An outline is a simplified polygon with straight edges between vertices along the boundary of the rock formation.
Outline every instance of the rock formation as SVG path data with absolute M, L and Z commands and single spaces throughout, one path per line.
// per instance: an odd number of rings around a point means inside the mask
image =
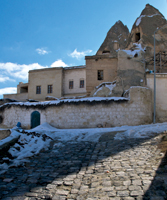
M 99 70 L 103 70 L 105 74 L 103 78 L 104 83 L 94 89 L 91 94 L 93 96 L 123 96 L 124 91 L 128 90 L 131 86 L 146 86 L 146 71 L 153 70 L 154 64 L 154 34 L 155 32 L 156 70 L 158 72 L 167 72 L 167 64 L 166 60 L 167 56 L 167 21 L 161 13 L 155 8 L 151 5 L 147 4 L 133 25 L 132 29 L 130 34 L 127 27 L 120 21 L 116 22 L 111 28 L 108 32 L 106 37 L 96 54 L 96 56 L 92 56 L 92 58 L 87 58 L 87 72 L 90 72 L 90 70 L 94 70 L 95 73 L 97 73 L 95 69 Z M 116 81 L 115 86 L 110 91 L 109 86 L 106 82 L 113 82 L 117 77 L 121 81 Z M 161 63 L 159 66 L 157 62 Z M 108 73 L 111 76 L 109 78 Z M 111 73 L 111 68 L 113 70 Z
M 157 9 L 152 6 L 148 4 L 147 4 L 145 8 L 141 13 L 141 14 L 136 20 L 133 26 L 129 37 L 128 42 L 129 43 L 127 49 L 129 49 L 133 47 L 133 43 L 139 43 L 144 47 L 146 48 L 145 58 L 151 58 L 149 57 L 153 56 L 154 50 L 154 32 L 159 29 L 165 25 L 167 25 L 167 21 L 161 13 Z M 167 51 L 167 26 L 162 29 L 156 32 L 155 36 L 156 42 L 156 52 L 163 51 Z
M 107 54 L 113 57 L 116 57 L 117 55 L 117 50 L 120 49 L 124 49 L 126 47 L 127 43 L 128 35 L 129 35 L 129 31 L 126 25 L 124 25 L 121 21 L 117 21 L 111 28 L 108 32 L 106 37 L 104 41 L 97 52 L 96 56 L 97 55 Z

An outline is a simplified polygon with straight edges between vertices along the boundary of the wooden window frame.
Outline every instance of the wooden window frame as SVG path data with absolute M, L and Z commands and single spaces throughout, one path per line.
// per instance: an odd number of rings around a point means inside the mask
M 81 79 L 80 82 L 80 88 L 84 88 L 84 79 Z
M 36 94 L 41 94 L 41 86 L 36 86 Z
M 47 90 L 49 91 L 47 91 L 49 95 L 50 94 L 53 93 L 53 85 L 48 85 L 48 86 Z
M 73 80 L 69 80 L 69 89 L 73 89 L 74 87 L 74 81 Z
M 98 70 L 97 73 L 97 80 L 104 80 L 104 71 L 102 70 Z

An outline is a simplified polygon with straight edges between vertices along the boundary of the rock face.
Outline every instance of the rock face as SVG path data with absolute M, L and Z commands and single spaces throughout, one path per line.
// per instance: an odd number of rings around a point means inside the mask
M 129 31 L 126 25 L 124 25 L 121 21 L 117 21 L 111 28 L 108 32 L 106 37 L 104 41 L 98 51 L 96 55 L 100 55 L 105 54 L 112 55 L 112 57 L 116 57 L 117 56 L 117 52 L 116 50 L 120 49 L 124 49 L 126 47 L 127 43 L 128 35 L 129 35 Z
M 141 13 L 141 14 L 136 20 L 132 28 L 132 30 L 128 40 L 128 49 L 130 49 L 133 45 L 133 43 L 140 43 L 143 47 L 147 47 L 146 48 L 145 58 L 150 58 L 152 55 L 153 57 L 154 49 L 154 32 L 158 29 L 164 26 L 166 26 L 160 30 L 156 32 L 155 36 L 156 42 L 156 52 L 163 51 L 167 51 L 167 26 L 167 22 L 163 15 L 157 9 L 152 6 L 148 4 L 147 4 L 145 8 Z

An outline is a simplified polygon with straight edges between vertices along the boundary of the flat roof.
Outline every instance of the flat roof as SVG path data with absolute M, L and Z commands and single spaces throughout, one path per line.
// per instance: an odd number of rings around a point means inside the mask
M 86 67 L 86 65 L 80 65 L 82 66 L 78 66 L 64 67 L 53 67 L 43 68 L 39 69 L 29 70 L 29 73 L 34 72 L 43 71 L 54 70 L 58 70 L 63 69 L 61 70 L 65 69 L 63 70 L 77 69 L 81 69 Z
M 63 69 L 65 70 L 78 69 L 86 68 L 86 65 L 80 65 L 82 66 L 78 66 L 64 67 Z

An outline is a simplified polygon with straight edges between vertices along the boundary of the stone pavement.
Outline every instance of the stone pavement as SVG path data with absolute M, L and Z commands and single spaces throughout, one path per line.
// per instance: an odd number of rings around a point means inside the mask
M 67 199 L 86 200 L 101 199 L 106 200 L 110 199 L 121 200 L 139 200 L 143 199 L 160 200 L 167 199 L 167 163 L 163 162 L 163 167 L 161 167 L 164 154 L 157 148 L 161 135 L 151 139 L 128 139 L 121 141 L 117 141 L 113 140 L 113 137 L 108 137 L 104 135 L 100 138 L 98 143 L 88 142 L 67 142 L 59 147 L 58 145 L 47 151 L 43 152 L 29 160 L 31 161 L 24 166 L 11 168 L 4 174 L 0 175 L 0 199 L 9 200 L 29 200 L 42 199 L 63 200 Z

